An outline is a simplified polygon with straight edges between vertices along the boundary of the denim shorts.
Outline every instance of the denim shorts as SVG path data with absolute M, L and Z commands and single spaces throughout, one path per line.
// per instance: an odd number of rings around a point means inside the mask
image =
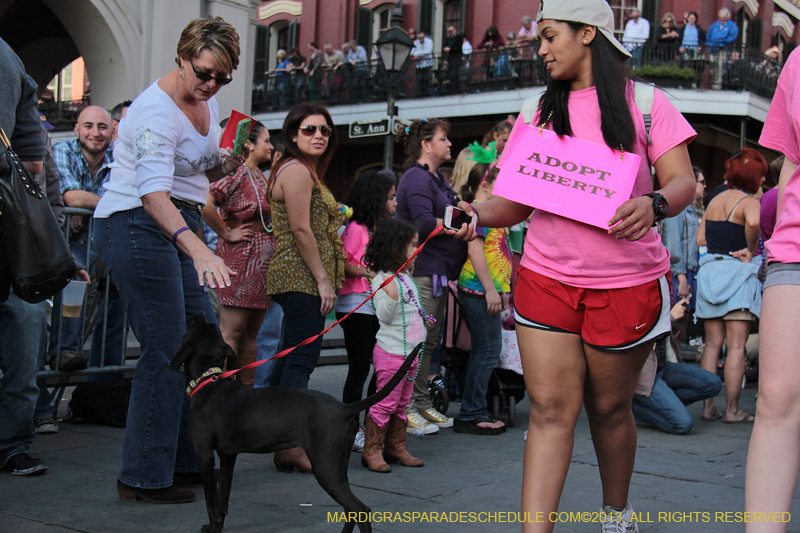
M 800 263 L 781 263 L 775 262 L 769 264 L 767 268 L 767 274 L 763 289 L 775 285 L 800 285 Z

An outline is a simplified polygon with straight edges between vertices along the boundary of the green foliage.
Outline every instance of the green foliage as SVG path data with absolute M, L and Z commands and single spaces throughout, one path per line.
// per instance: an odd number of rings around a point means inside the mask
M 644 65 L 633 70 L 636 75 L 645 78 L 671 78 L 688 80 L 692 80 L 696 78 L 696 72 L 688 67 L 681 68 L 671 65 L 661 64 L 663 65 Z

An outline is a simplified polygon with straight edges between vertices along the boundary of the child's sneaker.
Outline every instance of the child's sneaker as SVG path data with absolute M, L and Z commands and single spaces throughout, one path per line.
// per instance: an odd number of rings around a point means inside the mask
M 417 412 L 407 413 L 408 426 L 407 427 L 407 432 L 418 436 L 430 434 L 440 431 L 437 425 L 430 423 Z
M 418 413 L 425 419 L 431 423 L 441 428 L 448 428 L 453 426 L 453 418 L 449 418 L 432 407 L 421 411 Z
M 360 425 L 357 433 L 352 447 L 352 451 L 361 452 L 363 448 L 365 441 L 365 432 L 364 427 Z
M 602 520 L 601 533 L 639 533 L 638 525 L 633 514 L 632 504 L 629 500 L 625 509 L 618 510 L 610 506 L 603 508 L 600 515 Z

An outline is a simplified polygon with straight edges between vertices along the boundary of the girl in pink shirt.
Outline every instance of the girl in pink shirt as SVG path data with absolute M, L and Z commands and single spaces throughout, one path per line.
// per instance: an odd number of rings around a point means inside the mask
M 392 171 L 386 170 L 377 171 L 373 170 L 364 173 L 357 179 L 348 196 L 347 203 L 354 211 L 341 237 L 346 257 L 344 286 L 338 291 L 336 310 L 337 319 L 341 319 L 365 300 L 371 293 L 370 281 L 376 275 L 363 264 L 363 257 L 371 235 L 380 221 L 392 218 L 396 207 L 396 177 Z M 341 399 L 345 403 L 354 403 L 362 400 L 364 384 L 370 372 L 370 365 L 379 325 L 373 308 L 369 303 L 362 306 L 348 319 L 341 323 L 344 335 L 348 361 L 348 372 Z M 364 441 L 364 431 L 361 425 L 355 440 L 354 451 L 360 451 Z
M 680 213 L 694 199 L 695 181 L 686 145 L 695 135 L 694 131 L 660 91 L 656 91 L 651 113 L 652 125 L 648 144 L 643 116 L 635 103 L 633 82 L 625 60 L 631 56 L 613 36 L 613 12 L 605 0 L 546 0 L 538 13 L 538 33 L 543 40 L 539 52 L 551 77 L 533 123 L 568 136 L 642 156 L 631 197 L 620 206 L 604 230 L 537 209 L 532 215 L 515 292 L 517 335 L 531 408 L 523 471 L 522 512 L 548 517 L 557 509 L 571 460 L 577 419 L 585 405 L 597 456 L 603 491 L 604 526 L 627 532 L 638 531 L 628 496 L 636 449 L 636 428 L 631 409 L 633 394 L 641 369 L 656 340 L 669 333 L 669 257 L 653 227 L 655 221 Z M 533 208 L 497 196 L 473 207 L 463 201 L 459 206 L 478 215 L 479 227 L 508 227 L 527 219 Z M 552 531 L 554 523 L 531 521 L 523 524 L 523 531 Z M 649 164 L 654 164 L 661 188 L 653 196 Z
M 780 175 L 778 187 L 778 214 L 773 235 L 764 245 L 766 249 L 767 273 L 761 311 L 759 359 L 759 395 L 754 426 L 749 448 L 746 473 L 745 511 L 785 513 L 790 510 L 800 464 L 800 359 L 797 352 L 800 341 L 798 318 L 800 314 L 800 170 L 800 99 L 797 93 L 800 82 L 800 50 L 795 50 L 789 57 L 780 76 L 775 94 L 759 141 L 761 145 L 782 152 L 786 157 Z M 747 532 L 786 531 L 786 523 L 746 523 Z

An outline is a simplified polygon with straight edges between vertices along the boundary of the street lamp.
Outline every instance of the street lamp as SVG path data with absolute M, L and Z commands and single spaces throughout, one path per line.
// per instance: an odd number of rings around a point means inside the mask
M 406 68 L 414 43 L 408 35 L 400 26 L 402 22 L 402 0 L 399 0 L 392 18 L 392 27 L 383 33 L 377 40 L 374 45 L 388 76 L 388 104 L 389 130 L 385 140 L 384 167 L 391 170 L 393 166 L 394 138 L 392 125 L 395 114 L 396 79 Z

